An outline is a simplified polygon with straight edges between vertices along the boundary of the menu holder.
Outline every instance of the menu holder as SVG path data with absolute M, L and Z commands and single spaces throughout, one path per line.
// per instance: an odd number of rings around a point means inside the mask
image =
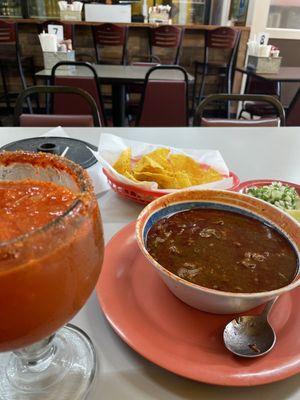
M 269 74 L 274 74 L 278 73 L 281 65 L 282 57 L 261 57 L 249 55 L 248 58 L 247 68 L 253 70 L 257 73 Z

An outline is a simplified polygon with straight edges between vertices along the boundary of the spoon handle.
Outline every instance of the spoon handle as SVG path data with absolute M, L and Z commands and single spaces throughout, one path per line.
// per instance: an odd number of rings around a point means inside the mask
M 262 316 L 266 318 L 267 320 L 268 316 L 268 315 L 275 302 L 277 301 L 278 297 L 278 296 L 268 302 L 267 303 L 261 315 Z

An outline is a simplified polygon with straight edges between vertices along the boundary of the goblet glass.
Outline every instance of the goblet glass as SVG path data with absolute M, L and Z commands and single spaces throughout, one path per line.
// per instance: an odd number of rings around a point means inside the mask
M 37 181 L 51 182 L 69 189 L 76 194 L 76 198 L 71 206 L 64 213 L 45 225 L 6 242 L 0 241 L 0 352 L 13 351 L 10 355 L 2 354 L 0 377 L 0 398 L 7 400 L 45 400 L 49 399 L 62 400 L 73 400 L 85 398 L 93 382 L 97 367 L 97 357 L 92 342 L 84 332 L 72 325 L 63 326 L 81 309 L 95 287 L 101 268 L 104 249 L 102 225 L 98 206 L 89 177 L 81 167 L 64 158 L 42 153 L 2 152 L 0 156 L 0 180 L 13 182 L 26 179 Z M 24 210 L 24 218 L 28 218 Z M 3 360 L 7 360 L 5 367 Z

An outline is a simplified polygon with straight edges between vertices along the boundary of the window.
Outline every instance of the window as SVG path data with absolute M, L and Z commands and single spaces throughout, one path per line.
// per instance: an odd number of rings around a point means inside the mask
M 267 24 L 267 28 L 291 29 L 300 29 L 300 0 L 271 0 L 270 4 L 269 13 Z

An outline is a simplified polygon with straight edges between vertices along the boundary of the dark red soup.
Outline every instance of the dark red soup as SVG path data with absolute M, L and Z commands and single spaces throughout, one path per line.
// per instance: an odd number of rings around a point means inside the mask
M 147 238 L 147 250 L 158 263 L 171 272 L 188 281 L 206 287 L 229 292 L 251 293 L 273 290 L 288 285 L 294 278 L 298 269 L 296 253 L 286 238 L 272 228 L 253 218 L 229 211 L 209 209 L 192 209 L 174 214 L 155 223 L 149 231 Z

